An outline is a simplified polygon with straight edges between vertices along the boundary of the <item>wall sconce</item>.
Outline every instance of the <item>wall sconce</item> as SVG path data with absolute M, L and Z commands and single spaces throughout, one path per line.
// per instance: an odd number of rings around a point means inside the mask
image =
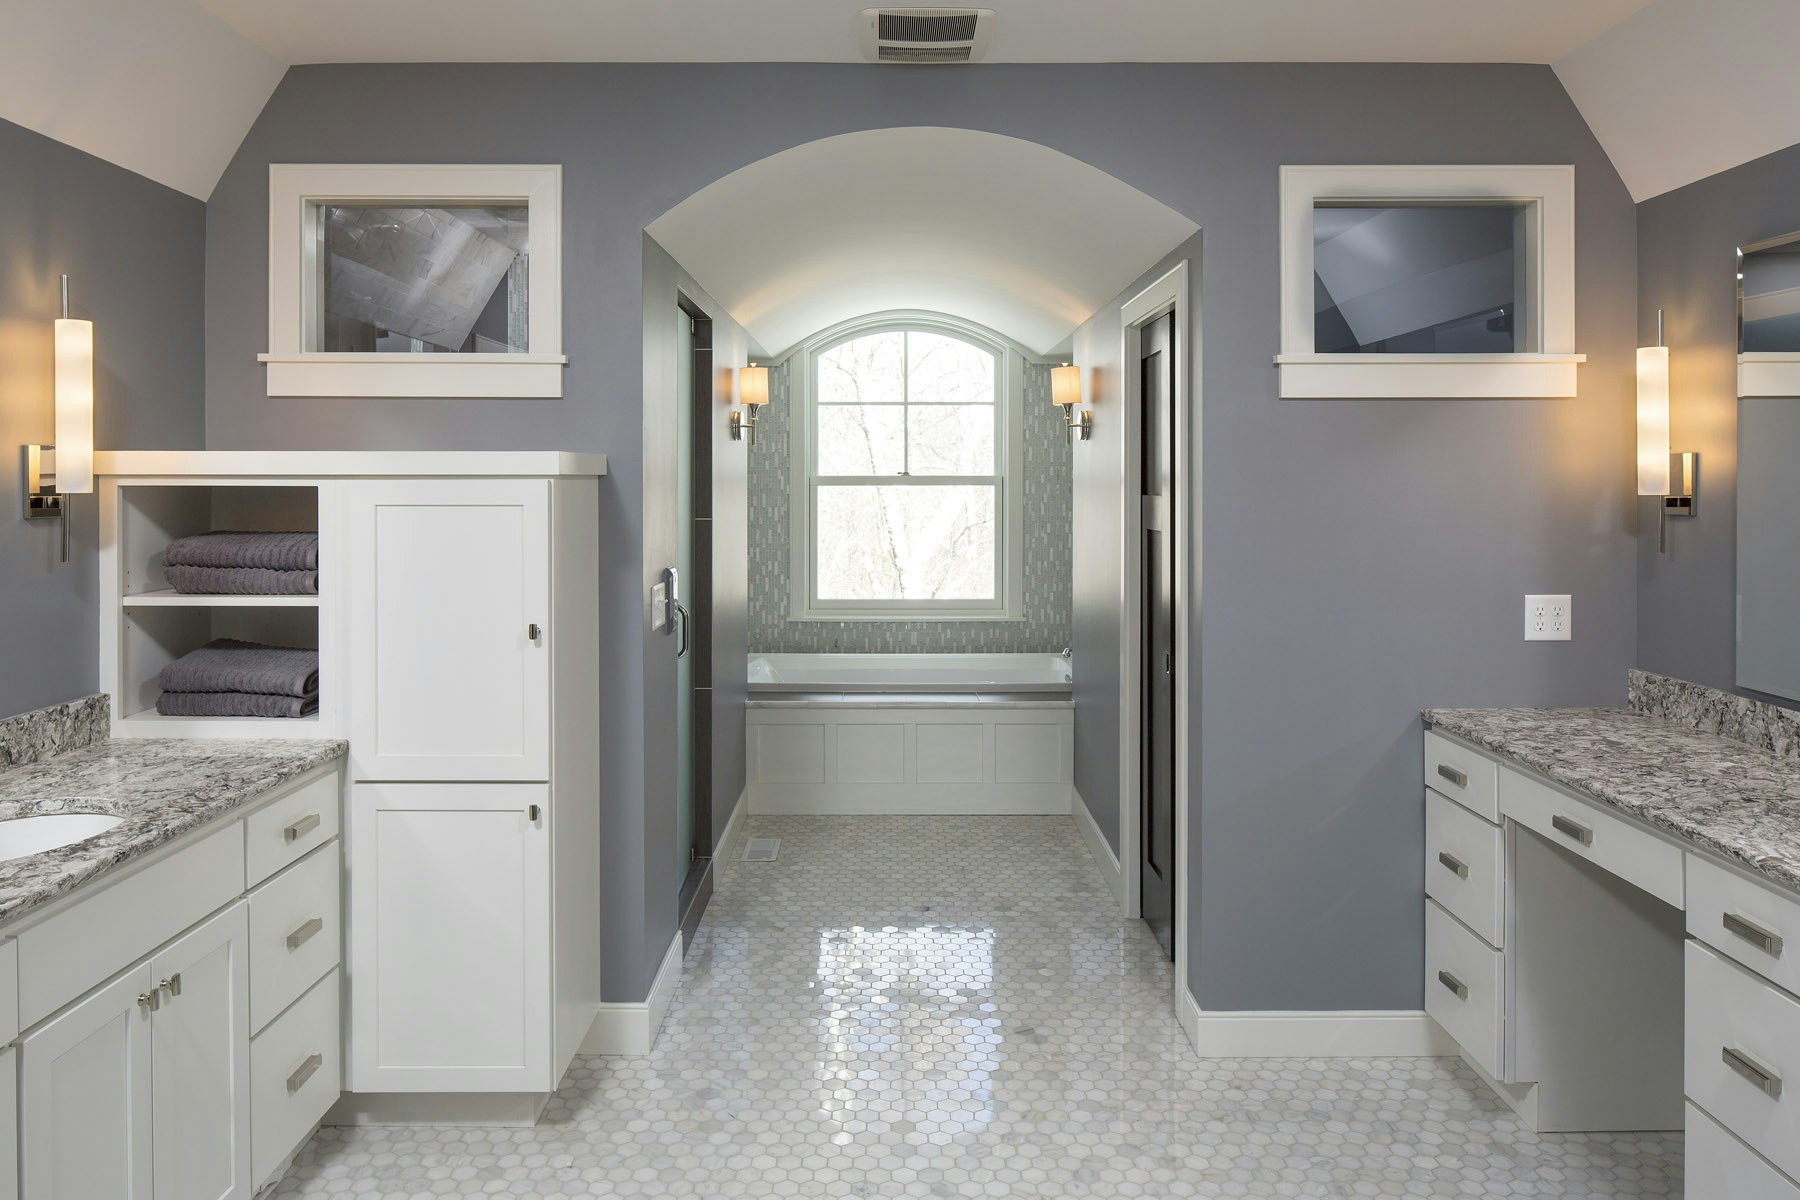
M 769 402 L 768 367 L 750 365 L 738 369 L 738 385 L 739 399 L 744 408 L 731 412 L 729 425 L 731 438 L 735 441 L 745 440 L 747 433 L 749 445 L 754 445 L 758 409 Z
M 27 445 L 25 516 L 27 520 L 60 519 L 62 523 L 61 561 L 68 562 L 70 496 L 93 491 L 93 373 L 94 349 L 93 322 L 69 317 L 69 282 L 67 274 L 61 275 L 61 317 L 54 322 L 54 445 Z
M 1091 410 L 1083 410 L 1078 419 L 1074 413 L 1081 400 L 1081 368 L 1066 363 L 1051 369 L 1052 402 L 1063 409 L 1069 439 L 1072 444 L 1077 429 L 1082 440 L 1091 440 L 1093 416 Z
M 1654 347 L 1640 347 L 1637 352 L 1637 393 L 1638 495 L 1659 497 L 1659 550 L 1666 551 L 1666 523 L 1669 518 L 1692 518 L 1695 514 L 1697 452 L 1671 452 L 1671 411 L 1670 356 L 1663 337 L 1663 313 L 1658 311 L 1658 344 Z

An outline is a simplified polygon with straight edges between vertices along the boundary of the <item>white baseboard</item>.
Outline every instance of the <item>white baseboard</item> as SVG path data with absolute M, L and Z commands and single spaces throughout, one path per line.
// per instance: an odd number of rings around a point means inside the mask
M 478 1127 L 493 1126 L 532 1127 L 550 1100 L 549 1094 L 514 1093 L 343 1093 L 321 1122 L 325 1126 L 437 1126 Z
M 637 1002 L 601 1002 L 593 1025 L 577 1052 L 586 1055 L 641 1056 L 649 1053 L 680 985 L 683 955 L 682 937 L 679 930 L 671 942 L 645 1001 Z
M 1078 790 L 1072 788 L 1072 813 L 1083 840 L 1105 879 L 1122 913 L 1124 910 L 1124 887 L 1122 869 L 1118 858 L 1104 837 Z
M 714 851 L 715 865 L 731 858 L 734 844 L 742 830 L 744 820 L 749 813 L 749 805 L 747 799 L 748 787 L 740 794 L 728 819 L 722 834 L 715 844 Z
M 1199 1058 L 1336 1058 L 1447 1057 L 1458 1054 L 1458 1047 L 1430 1016 L 1422 1011 L 1202 1011 L 1190 992 L 1182 989 L 1177 1016 Z
M 750 812 L 761 815 L 1068 815 L 1071 811 L 1072 786 L 1066 782 L 1037 784 L 788 784 L 752 783 L 746 790 Z

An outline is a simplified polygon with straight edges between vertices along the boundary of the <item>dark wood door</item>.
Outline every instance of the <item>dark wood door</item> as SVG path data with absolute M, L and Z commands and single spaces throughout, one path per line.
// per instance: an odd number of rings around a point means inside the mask
M 1167 315 L 1143 328 L 1140 342 L 1141 450 L 1141 621 L 1143 653 L 1140 710 L 1140 898 L 1142 915 L 1166 953 L 1173 958 L 1175 933 L 1175 859 L 1176 732 L 1175 715 L 1176 677 L 1174 591 L 1177 568 L 1174 451 L 1175 411 L 1173 315 Z

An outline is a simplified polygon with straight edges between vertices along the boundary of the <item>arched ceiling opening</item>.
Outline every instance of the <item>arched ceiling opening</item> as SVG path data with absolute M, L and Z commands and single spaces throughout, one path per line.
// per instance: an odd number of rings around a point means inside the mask
M 939 310 L 981 323 L 1041 355 L 1059 346 L 1091 314 L 1198 229 L 1194 222 L 1105 172 L 1042 145 L 986 132 L 936 127 L 908 127 L 852 133 L 808 143 L 752 163 L 702 189 L 652 223 L 648 231 L 741 322 L 766 351 L 779 354 L 822 328 L 865 313 L 899 309 Z

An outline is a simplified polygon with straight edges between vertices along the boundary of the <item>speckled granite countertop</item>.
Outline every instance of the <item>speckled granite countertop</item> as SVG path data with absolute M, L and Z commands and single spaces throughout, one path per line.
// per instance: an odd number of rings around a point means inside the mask
M 1575 791 L 1742 864 L 1790 890 L 1800 891 L 1800 762 L 1733 739 L 1623 708 L 1571 708 L 1563 709 L 1428 709 L 1422 716 L 1440 732 L 1460 737 Z
M 218 818 L 314 768 L 345 755 L 347 743 L 336 740 L 198 740 L 125 739 L 101 741 L 0 771 L 0 820 L 43 813 L 88 812 L 119 815 L 122 823 L 99 836 L 58 849 L 0 863 L 0 922 L 8 922 Z

